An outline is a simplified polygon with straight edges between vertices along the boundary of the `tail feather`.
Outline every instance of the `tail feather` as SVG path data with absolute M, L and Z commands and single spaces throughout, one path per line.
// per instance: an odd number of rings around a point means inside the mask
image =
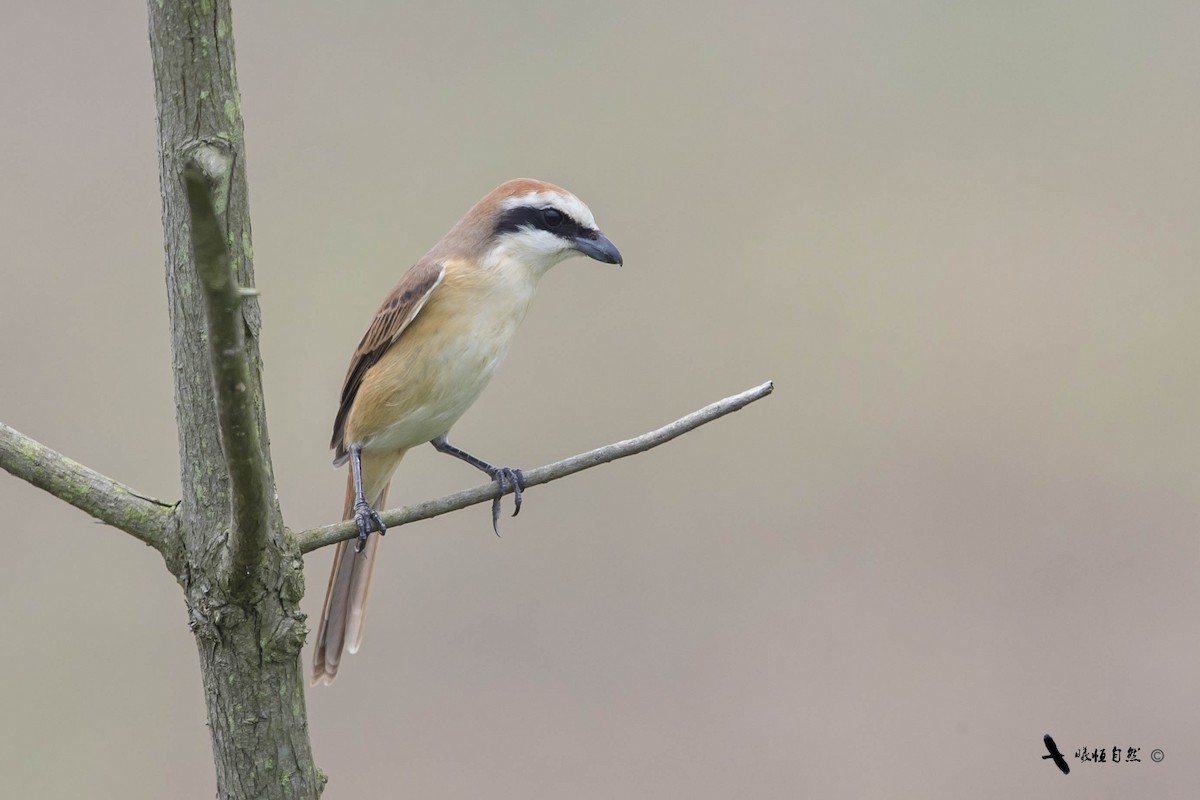
M 368 538 L 361 553 L 355 551 L 355 541 L 343 541 L 337 545 L 314 648 L 312 684 L 331 684 L 336 677 L 343 651 L 356 653 L 361 645 L 371 579 L 381 536 L 373 533 Z M 382 512 L 386 502 L 391 475 L 403 452 L 387 465 L 381 480 L 368 481 L 364 473 L 364 484 L 368 498 L 371 490 L 375 490 L 372 507 Z M 352 477 L 348 476 L 343 519 L 352 519 L 354 515 L 354 490 Z M 365 474 L 368 466 L 364 463 Z
M 379 535 L 371 535 L 364 547 L 363 553 L 366 563 L 365 567 L 355 570 L 351 576 L 349 594 L 355 600 L 350 604 L 346 627 L 346 649 L 350 654 L 357 653 L 361 645 L 369 597 L 369 590 L 376 558 L 376 551 L 382 539 Z M 385 509 L 389 486 L 385 486 L 372 507 L 381 510 Z

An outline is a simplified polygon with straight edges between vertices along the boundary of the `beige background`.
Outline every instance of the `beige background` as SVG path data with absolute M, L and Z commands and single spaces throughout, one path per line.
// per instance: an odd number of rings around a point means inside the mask
M 480 506 L 387 537 L 365 645 L 333 687 L 308 694 L 316 756 L 331 779 L 327 797 L 688 798 L 1144 798 L 1193 797 L 1200 783 L 1198 511 L 1200 76 L 1195 3 L 582 3 L 254 3 L 235 8 L 273 450 L 286 522 L 297 529 L 334 520 L 343 483 L 325 448 L 346 359 L 392 281 L 482 194 L 507 177 L 539 176 L 577 191 L 627 258 L 625 269 L 571 260 L 550 273 L 504 370 L 454 432 L 456 442 L 491 459 L 529 467 L 641 431 L 772 377 L 775 396 L 658 451 L 529 492 L 526 509 L 495 538 Z M 163 283 L 152 82 L 141 3 L 8 4 L 0 40 L 0 230 L 0 419 L 92 466 L 162 498 L 179 495 Z M 153 552 L 14 479 L 0 475 L 6 554 L 0 569 L 0 769 L 7 797 L 206 798 L 215 792 L 195 653 L 180 593 Z M 478 483 L 470 469 L 425 449 L 403 463 L 391 497 L 407 502 Z M 1079 764 L 1066 779 L 1039 758 L 1047 730 L 1063 747 L 1141 747 L 1142 764 Z M 307 610 L 317 614 L 330 554 L 309 557 Z

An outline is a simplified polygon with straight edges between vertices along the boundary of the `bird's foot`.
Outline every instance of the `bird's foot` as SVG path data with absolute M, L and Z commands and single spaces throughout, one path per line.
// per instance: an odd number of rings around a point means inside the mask
M 355 516 L 354 518 L 358 529 L 358 537 L 355 548 L 356 553 L 361 553 L 372 530 L 376 530 L 382 535 L 386 534 L 386 527 L 379 515 L 364 498 L 359 497 L 354 506 Z
M 514 517 L 519 513 L 522 502 L 525 480 L 521 470 L 507 467 L 487 469 L 488 473 L 498 486 L 497 494 L 492 504 L 493 530 L 499 537 L 498 524 L 501 508 L 501 499 L 505 493 L 511 490 L 514 498 Z

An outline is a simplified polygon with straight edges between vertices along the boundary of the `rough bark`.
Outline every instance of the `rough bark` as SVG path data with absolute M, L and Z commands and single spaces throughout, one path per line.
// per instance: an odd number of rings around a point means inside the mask
M 226 246 L 225 258 L 239 288 L 254 287 L 240 99 L 237 88 L 229 0 L 149 0 L 150 33 L 159 124 L 160 180 L 183 498 L 177 513 L 183 544 L 181 559 L 172 566 L 187 598 L 191 628 L 198 646 L 220 798 L 316 798 L 325 781 L 313 763 L 307 726 L 300 652 L 306 632 L 299 604 L 303 591 L 302 561 L 294 543 L 284 530 L 273 486 L 261 382 L 258 299 L 247 292 L 238 307 L 244 334 L 241 353 L 209 347 L 204 291 L 193 256 L 192 228 L 214 230 L 211 220 L 193 219 L 183 176 L 189 155 L 204 146 L 228 156 L 228 169 L 206 172 L 208 201 Z M 252 442 L 268 493 L 258 514 L 234 514 L 230 465 L 238 463 L 228 441 L 223 443 L 217 397 L 223 390 L 240 396 L 253 431 Z M 230 371 L 213 367 L 214 360 L 228 356 L 244 358 L 248 367 L 235 387 L 221 385 Z

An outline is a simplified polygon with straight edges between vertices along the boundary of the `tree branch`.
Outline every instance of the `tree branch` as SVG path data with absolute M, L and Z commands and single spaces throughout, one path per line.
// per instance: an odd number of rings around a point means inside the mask
M 216 774 L 216 796 L 226 800 L 316 800 L 326 780 L 313 762 L 305 705 L 303 669 L 299 657 L 306 632 L 299 604 L 304 585 L 302 563 L 285 532 L 274 488 L 258 338 L 262 316 L 251 288 L 255 284 L 241 99 L 238 90 L 230 0 L 147 0 L 158 129 L 159 171 L 182 495 L 175 517 L 183 546 L 173 570 L 186 596 L 189 624 L 197 646 Z
M 229 475 L 232 516 L 229 538 L 229 573 L 231 592 L 236 599 L 240 589 L 257 579 L 270 527 L 270 503 L 267 490 L 271 483 L 260 444 L 256 414 L 249 391 L 250 369 L 246 348 L 242 310 L 243 299 L 254 292 L 243 290 L 237 284 L 224 234 L 217 218 L 217 208 L 224 209 L 227 203 L 232 160 L 227 149 L 214 142 L 200 142 L 186 149 L 183 172 L 190 214 L 190 232 L 197 273 L 203 286 L 208 328 L 208 339 L 222 447 Z
M 65 501 L 95 518 L 128 533 L 164 554 L 172 526 L 173 505 L 141 494 L 60 454 L 0 422 L 0 466 L 10 473 Z
M 523 471 L 526 487 L 543 484 L 621 458 L 639 453 L 665 443 L 708 422 L 740 409 L 773 392 L 773 382 L 769 382 L 716 402 L 663 427 L 637 437 L 608 445 L 548 465 Z M 381 517 L 389 529 L 495 499 L 496 483 L 490 483 L 449 495 L 381 513 Z M 300 532 L 294 535 L 303 554 L 357 536 L 357 529 L 353 519 Z

